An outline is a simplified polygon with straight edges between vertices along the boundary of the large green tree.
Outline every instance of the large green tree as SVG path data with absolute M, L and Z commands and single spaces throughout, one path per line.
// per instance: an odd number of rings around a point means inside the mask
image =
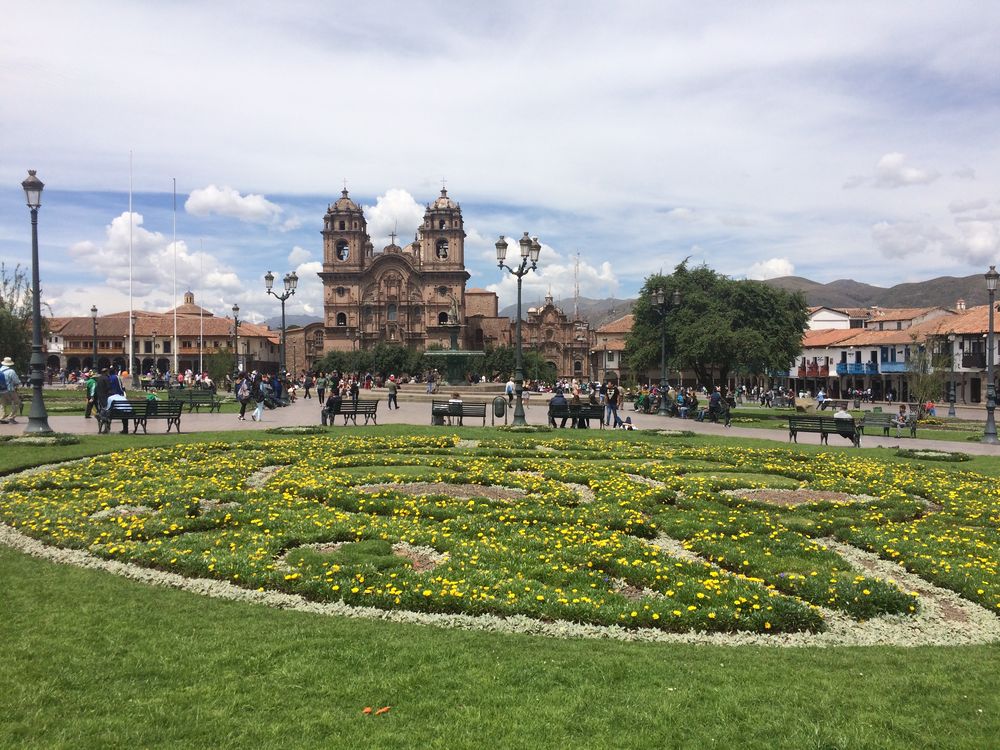
M 18 265 L 12 271 L 4 264 L 0 264 L 0 358 L 10 356 L 15 362 L 15 370 L 20 373 L 27 373 L 31 350 L 31 328 L 32 308 L 31 287 L 27 272 Z
M 686 261 L 678 265 L 671 275 L 655 274 L 647 278 L 633 310 L 634 318 L 633 328 L 626 338 L 626 361 L 633 372 L 645 372 L 659 367 L 661 344 L 661 324 L 665 329 L 669 370 L 692 370 L 703 385 L 713 386 L 716 377 L 723 382 L 734 372 L 762 374 L 770 370 L 787 370 L 801 348 L 802 335 L 807 325 L 808 311 L 804 297 L 754 281 L 729 279 L 705 265 L 689 268 Z M 682 302 L 663 319 L 652 296 L 657 289 L 663 289 L 668 302 L 675 290 L 679 291 Z

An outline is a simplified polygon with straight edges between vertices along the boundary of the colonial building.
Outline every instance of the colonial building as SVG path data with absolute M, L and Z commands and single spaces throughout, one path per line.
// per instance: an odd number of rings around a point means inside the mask
M 554 304 L 553 297 L 549 293 L 542 306 L 528 309 L 527 319 L 522 323 L 522 339 L 526 349 L 533 349 L 541 353 L 545 360 L 555 365 L 558 378 L 590 379 L 592 371 L 591 352 L 594 337 L 587 321 L 570 320 L 566 314 Z
M 216 316 L 210 311 L 195 304 L 193 292 L 186 292 L 183 304 L 176 308 L 177 345 L 174 349 L 174 310 L 159 312 L 134 310 L 132 320 L 134 351 L 133 364 L 144 374 L 155 368 L 160 373 L 204 369 L 204 358 L 223 350 L 235 351 L 240 366 L 247 369 L 277 370 L 279 334 L 265 327 L 240 320 L 237 328 L 234 318 Z M 46 365 L 53 370 L 64 368 L 69 371 L 108 367 L 127 369 L 127 357 L 130 328 L 129 311 L 123 311 L 101 316 L 51 318 L 49 322 L 49 342 Z
M 477 348 L 476 334 L 467 321 L 469 311 L 465 285 L 470 276 L 465 268 L 465 234 L 461 208 L 442 188 L 440 197 L 426 207 L 424 219 L 413 241 L 402 248 L 393 242 L 377 252 L 369 235 L 363 211 L 344 189 L 340 198 L 328 207 L 322 232 L 324 249 L 321 277 L 324 288 L 324 346 L 326 350 L 345 350 L 369 348 L 379 341 L 398 343 L 413 349 L 425 349 L 433 345 L 448 347 L 453 327 L 460 326 L 459 338 L 464 348 Z M 480 327 L 484 341 L 487 333 Z

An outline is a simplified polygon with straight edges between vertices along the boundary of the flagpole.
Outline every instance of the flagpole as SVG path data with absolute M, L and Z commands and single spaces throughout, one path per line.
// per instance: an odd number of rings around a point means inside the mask
M 176 178 L 173 178 L 173 284 L 173 339 L 172 343 L 173 357 L 173 371 L 176 376 L 179 368 L 178 363 L 177 317 L 177 256 L 176 233 Z
M 204 310 L 203 306 L 199 305 L 199 321 L 200 325 L 199 330 L 199 371 L 204 373 L 203 360 L 203 351 L 204 347 L 203 330 L 203 316 Z M 199 279 L 202 280 L 204 278 L 203 269 L 203 240 L 200 239 L 200 251 L 199 255 L 200 269 Z
M 139 388 L 139 372 L 135 365 L 135 324 L 133 294 L 133 153 L 130 148 L 129 157 L 129 342 L 128 365 L 129 369 L 132 373 L 132 382 L 133 388 Z

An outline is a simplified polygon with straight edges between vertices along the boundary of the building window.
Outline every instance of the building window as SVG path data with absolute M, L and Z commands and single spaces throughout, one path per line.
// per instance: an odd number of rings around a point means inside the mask
M 349 258 L 350 252 L 348 243 L 344 240 L 338 240 L 336 244 L 336 258 L 341 261 L 345 261 Z
M 341 312 L 336 315 L 336 325 L 339 327 L 347 327 L 347 317 L 345 313 Z M 321 341 L 322 334 L 321 331 L 318 337 Z
M 344 231 L 345 229 L 345 223 L 342 219 L 340 222 L 339 220 L 339 229 L 340 231 Z
M 437 241 L 436 246 L 436 254 L 437 258 L 443 260 L 448 258 L 449 252 L 449 244 L 447 239 L 442 238 Z
M 438 315 L 438 325 L 444 325 L 448 323 L 448 312 L 440 312 Z
M 608 351 L 607 354 L 607 363 L 610 364 L 614 363 L 615 359 L 615 352 L 613 351 Z
M 386 310 L 387 320 L 391 322 L 397 321 L 397 305 L 394 303 L 388 303 Z
M 582 371 L 582 362 L 578 361 L 575 361 L 573 366 L 574 372 L 575 373 L 581 373 Z

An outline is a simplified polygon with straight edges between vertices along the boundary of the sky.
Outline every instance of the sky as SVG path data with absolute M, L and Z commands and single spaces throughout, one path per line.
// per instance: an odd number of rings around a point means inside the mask
M 40 269 L 43 297 L 57 316 L 119 311 L 129 306 L 129 274 L 136 309 L 166 310 L 188 290 L 218 315 L 239 303 L 242 317 L 256 322 L 279 315 L 281 305 L 264 291 L 263 274 L 296 271 L 301 280 L 287 313 L 321 315 L 322 216 L 344 186 L 364 209 L 377 249 L 396 227 L 404 245 L 443 185 L 464 210 L 469 286 L 496 290 L 502 306 L 515 302 L 515 279 L 496 267 L 494 244 L 499 234 L 518 239 L 526 230 L 543 244 L 539 268 L 524 278 L 524 302 L 572 297 L 576 276 L 582 297 L 634 297 L 649 274 L 670 270 L 687 257 L 737 279 L 797 275 L 824 283 L 845 277 L 880 285 L 985 272 L 1000 256 L 1000 4 L 987 2 L 560 2 L 163 2 L 35 2 L 5 4 L 0 32 L 0 186 L 0 258 L 8 268 L 31 264 L 30 219 L 20 184 L 32 168 L 46 185 L 39 214 Z

